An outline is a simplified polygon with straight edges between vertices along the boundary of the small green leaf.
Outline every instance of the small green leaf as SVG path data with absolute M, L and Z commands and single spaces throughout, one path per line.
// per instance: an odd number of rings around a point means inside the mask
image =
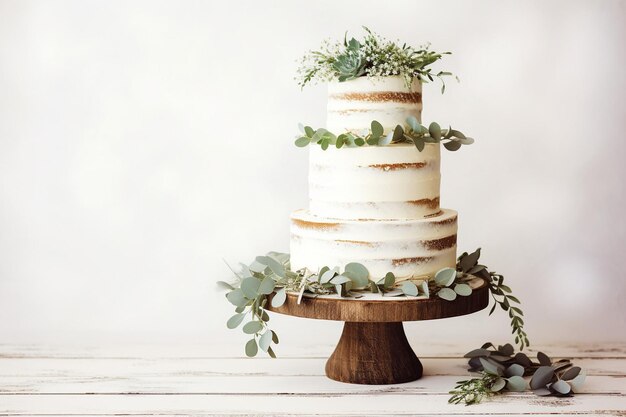
M 575 378 L 580 374 L 581 370 L 581 368 L 577 366 L 575 366 L 567 370 L 562 374 L 561 379 L 566 380 L 571 380 Z
M 417 137 L 413 138 L 413 140 L 414 143 L 419 152 L 423 151 L 425 147 L 425 142 L 423 138 L 416 138 Z
M 429 133 L 432 138 L 438 141 L 441 139 L 441 129 L 438 123 L 434 122 L 432 122 L 429 126 Z
M 387 289 L 391 288 L 394 286 L 395 282 L 395 275 L 391 272 L 389 272 L 385 275 L 384 280 L 384 288 Z
M 279 339 L 275 331 L 272 330 L 271 333 L 272 331 L 272 342 L 275 344 L 279 344 Z
M 272 348 L 273 347 L 269 347 L 267 351 L 267 352 L 270 357 L 275 359 L 276 357 L 276 355 Z
M 353 281 L 349 277 L 342 275 L 338 275 L 336 276 L 330 280 L 330 283 L 337 285 L 345 284 L 345 283 Z
M 381 137 L 383 134 L 383 126 L 377 121 L 375 120 L 371 122 L 371 127 L 372 135 L 376 137 Z
M 323 272 L 320 278 L 320 283 L 323 284 L 329 283 L 331 279 L 336 275 L 336 271 L 334 270 L 328 270 Z
M 505 370 L 505 376 L 509 377 L 516 376 L 520 376 L 520 377 L 524 375 L 524 367 L 516 363 L 511 365 Z
M 469 352 L 464 355 L 465 358 L 484 357 L 488 357 L 491 353 L 489 350 L 482 348 L 478 349 L 475 349 Z
M 444 143 L 443 147 L 444 146 L 447 150 L 451 151 L 455 151 L 459 149 L 462 145 L 460 142 L 456 141 L 451 141 Z
M 285 288 L 282 288 L 278 291 L 277 291 L 271 301 L 271 306 L 276 308 L 280 307 L 285 303 L 286 299 L 286 292 Z
M 393 138 L 392 136 L 393 141 L 398 141 L 402 139 L 404 135 L 404 130 L 402 126 L 401 125 L 397 125 L 394 130 L 393 133 Z
M 390 133 L 384 136 L 379 137 L 377 141 L 377 144 L 380 146 L 389 145 L 392 141 L 393 137 L 393 133 L 390 132 Z
M 342 134 L 338 136 L 336 142 L 336 148 L 339 149 L 344 145 L 346 138 L 346 136 Z
M 538 352 L 537 355 L 537 359 L 538 359 L 540 364 L 544 366 L 550 366 L 552 363 L 551 358 L 550 360 L 549 356 L 542 352 Z
M 250 321 L 243 326 L 243 332 L 247 334 L 252 334 L 256 333 L 261 330 L 262 330 L 263 326 L 261 322 L 257 321 Z
M 484 371 L 490 374 L 495 375 L 501 375 L 501 369 L 493 362 L 487 359 L 480 357 L 479 360 L 482 366 Z
M 417 287 L 413 282 L 409 281 L 406 281 L 402 284 L 401 289 L 404 294 L 408 296 L 416 296 L 418 295 L 418 291 Z
M 514 392 L 521 392 L 526 390 L 527 384 L 523 377 L 521 376 L 516 375 L 511 377 L 507 378 L 507 382 L 506 386 L 507 390 Z
M 258 347 L 255 339 L 253 338 L 246 343 L 245 348 L 245 352 L 248 357 L 255 357 L 258 352 Z
M 305 126 L 304 129 L 304 131 L 306 135 L 308 138 L 312 138 L 315 133 L 315 131 L 309 126 Z
M 450 286 L 454 281 L 456 277 L 456 270 L 448 267 L 449 268 L 443 268 L 436 272 L 434 279 L 437 284 L 441 286 L 446 287 Z
M 444 287 L 437 292 L 437 295 L 441 298 L 448 301 L 452 301 L 456 299 L 457 294 L 451 289 L 446 287 Z
M 245 316 L 245 314 L 239 313 L 241 314 L 236 314 L 231 317 L 227 322 L 227 326 L 229 329 L 233 329 L 239 326 L 243 320 Z
M 420 130 L 420 124 L 417 119 L 413 116 L 409 116 L 406 120 L 407 124 L 408 124 L 412 131 L 417 132 L 421 131 Z
M 218 288 L 223 289 L 230 290 L 234 290 L 235 288 L 230 284 L 224 281 L 217 281 L 216 283 L 218 287 Z
M 226 297 L 230 303 L 238 307 L 243 306 L 247 304 L 249 300 L 246 299 L 241 289 L 239 288 L 238 288 L 226 294 Z
M 570 393 L 571 391 L 571 387 L 566 381 L 562 380 L 558 380 L 550 386 L 550 389 L 559 393 L 559 394 L 566 395 Z
M 472 291 L 472 289 L 469 285 L 461 283 L 454 286 L 454 290 L 458 295 L 463 296 L 467 296 L 471 295 Z
M 365 145 L 365 140 L 362 138 L 358 137 L 354 139 L 354 144 L 357 146 L 361 146 Z
M 552 367 L 548 366 L 540 366 L 535 372 L 530 382 L 530 389 L 534 390 L 546 387 L 547 384 L 550 383 L 554 375 L 554 371 Z
M 241 285 L 241 289 L 245 297 L 249 299 L 255 299 L 259 294 L 258 292 L 261 282 L 260 280 L 254 277 L 249 277 L 242 280 Z
M 300 137 L 295 140 L 295 145 L 298 147 L 305 147 L 309 145 L 311 141 L 310 142 L 310 138 L 306 137 L 302 136 L 304 137 Z
M 272 339 L 272 332 L 268 329 L 260 338 L 258 344 L 259 346 L 263 351 L 267 352 L 270 346 Z
M 491 387 L 491 391 L 494 392 L 498 392 L 500 391 L 504 388 L 506 384 L 506 380 L 502 378 L 497 378 Z
M 466 139 L 466 136 L 461 132 L 456 130 L 450 129 L 450 132 L 451 136 L 461 139 Z
M 261 283 L 258 289 L 258 293 L 261 294 L 267 295 L 272 293 L 275 287 L 276 283 L 271 277 L 267 276 L 261 281 Z
M 359 263 L 351 262 L 346 265 L 344 269 L 345 270 L 344 275 L 361 280 L 367 280 L 369 277 L 369 272 L 365 266 Z

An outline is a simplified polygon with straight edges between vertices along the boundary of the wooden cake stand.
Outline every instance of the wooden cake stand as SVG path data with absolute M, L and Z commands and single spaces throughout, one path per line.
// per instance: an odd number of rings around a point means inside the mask
M 474 290 L 470 296 L 459 296 L 453 301 L 446 301 L 433 294 L 429 299 L 419 299 L 403 297 L 385 299 L 366 297 L 358 299 L 340 298 L 333 296 L 303 297 L 300 304 L 296 303 L 299 295 L 290 293 L 282 307 L 265 307 L 270 311 L 298 317 L 327 320 L 344 321 L 343 333 L 333 353 L 326 363 L 325 371 L 328 378 L 341 382 L 363 384 L 395 384 L 417 380 L 422 376 L 423 366 L 409 344 L 404 331 L 402 322 L 448 318 L 470 314 L 484 309 L 489 304 L 489 291 L 487 283 L 478 277 L 470 283 Z

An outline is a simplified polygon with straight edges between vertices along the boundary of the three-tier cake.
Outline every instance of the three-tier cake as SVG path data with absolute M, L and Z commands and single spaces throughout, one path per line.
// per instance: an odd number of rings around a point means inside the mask
M 440 208 L 440 143 L 427 143 L 421 152 L 411 143 L 396 143 L 385 146 L 331 147 L 325 150 L 318 146 L 310 146 L 309 165 L 309 210 L 296 210 L 291 216 L 291 238 L 290 245 L 292 270 L 307 269 L 314 272 L 327 265 L 343 267 L 348 263 L 357 262 L 365 266 L 375 281 L 391 271 L 398 281 L 415 277 L 430 278 L 440 269 L 448 267 L 454 268 L 456 263 L 457 211 Z M 327 127 L 328 131 L 355 132 L 369 129 L 371 120 L 379 121 L 386 133 L 403 124 L 411 115 L 421 122 L 422 98 L 421 82 L 415 77 L 409 87 L 402 76 L 379 77 L 360 77 L 353 80 L 330 82 L 328 90 Z

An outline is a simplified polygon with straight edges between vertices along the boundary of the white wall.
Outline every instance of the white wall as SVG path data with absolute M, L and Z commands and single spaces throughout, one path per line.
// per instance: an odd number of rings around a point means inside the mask
M 214 292 L 213 281 L 230 277 L 222 261 L 247 261 L 268 250 L 288 250 L 288 214 L 307 204 L 306 152 L 291 145 L 298 121 L 321 125 L 325 116 L 325 90 L 322 85 L 300 91 L 293 80 L 295 60 L 325 37 L 338 37 L 367 25 L 388 37 L 419 43 L 430 39 L 435 49 L 455 52 L 442 66 L 460 75 L 462 83 L 452 83 L 443 97 L 435 86 L 426 89 L 424 119 L 452 123 L 478 139 L 474 146 L 444 155 L 442 203 L 460 212 L 459 249 L 468 251 L 482 245 L 485 263 L 503 273 L 522 301 L 532 342 L 624 339 L 626 283 L 624 275 L 625 223 L 625 7 L 625 1 L 359 1 L 283 1 L 232 2 L 0 1 L 0 343 L 207 343 L 207 351 L 241 351 L 245 336 L 224 328 L 231 311 L 222 294 Z M 503 314 L 490 318 L 485 311 L 469 317 L 406 325 L 415 343 L 430 339 L 471 347 L 479 341 L 509 341 L 508 321 Z M 330 346 L 336 339 L 341 325 L 275 316 L 272 321 L 282 338 L 280 353 L 306 346 Z

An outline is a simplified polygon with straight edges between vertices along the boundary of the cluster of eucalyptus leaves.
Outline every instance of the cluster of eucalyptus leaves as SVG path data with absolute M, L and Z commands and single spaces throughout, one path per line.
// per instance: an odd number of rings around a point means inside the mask
M 491 343 L 485 343 L 481 348 L 472 350 L 464 356 L 469 359 L 469 372 L 478 373 L 478 377 L 458 382 L 454 390 L 450 391 L 451 396 L 449 403 L 457 404 L 462 403 L 469 405 L 479 403 L 486 397 L 503 393 L 508 391 L 520 392 L 529 389 L 539 396 L 572 396 L 584 382 L 585 374 L 580 367 L 573 365 L 569 359 L 562 359 L 555 362 L 547 355 L 541 352 L 537 353 L 537 361 L 533 361 L 525 354 L 521 352 L 515 353 L 513 347 L 509 344 L 497 347 Z
M 298 125 L 302 134 L 295 141 L 295 145 L 299 147 L 305 147 L 311 144 L 319 144 L 324 151 L 332 145 L 339 149 L 343 147 L 380 146 L 384 146 L 392 144 L 407 143 L 414 144 L 421 153 L 427 143 L 442 143 L 445 148 L 450 151 L 456 151 L 463 145 L 469 145 L 474 143 L 474 139 L 467 137 L 461 132 L 452 128 L 442 129 L 438 123 L 432 122 L 427 129 L 413 116 L 409 116 L 406 120 L 407 126 L 398 125 L 391 131 L 385 134 L 382 124 L 375 120 L 371 122 L 370 130 L 366 129 L 361 132 L 354 132 L 350 131 L 337 135 L 323 128 L 315 129 L 309 126 Z
M 314 81 L 325 81 L 336 80 L 343 82 L 366 76 L 374 78 L 390 76 L 402 76 L 409 87 L 415 78 L 423 82 L 433 81 L 437 77 L 442 83 L 441 93 L 445 91 L 444 76 L 452 76 L 451 72 L 443 71 L 433 72 L 430 65 L 441 59 L 450 52 L 439 53 L 431 50 L 428 44 L 418 47 L 414 47 L 385 39 L 364 26 L 365 33 L 363 39 L 347 38 L 347 31 L 344 36 L 343 42 L 324 41 L 318 50 L 310 51 L 300 60 L 296 79 L 301 88 Z
M 246 344 L 245 351 L 248 356 L 255 356 L 261 350 L 275 357 L 272 345 L 278 343 L 278 336 L 268 325 L 270 318 L 266 308 L 269 302 L 271 306 L 277 308 L 283 305 L 289 292 L 298 294 L 298 304 L 305 295 L 309 297 L 334 294 L 340 297 L 360 298 L 366 293 L 376 293 L 386 297 L 404 296 L 426 299 L 432 294 L 448 301 L 453 301 L 459 296 L 469 296 L 473 292 L 469 283 L 474 277 L 462 269 L 461 263 L 467 254 L 461 256 L 456 268 L 443 268 L 436 273 L 433 280 L 417 277 L 406 280 L 398 280 L 392 272 L 388 272 L 383 278 L 373 280 L 365 266 L 355 262 L 347 264 L 342 270 L 338 267 L 323 267 L 317 272 L 312 272 L 306 269 L 291 271 L 289 254 L 275 252 L 271 252 L 263 256 L 259 256 L 249 265 L 241 264 L 238 272 L 232 269 L 237 279 L 232 283 L 218 281 L 219 285 L 227 290 L 226 298 L 235 308 L 235 313 L 227 322 L 227 327 L 233 329 L 242 326 L 242 331 L 251 337 Z
M 487 267 L 479 263 L 481 252 L 479 247 L 477 250 L 469 254 L 466 252 L 460 255 L 457 261 L 457 271 L 463 274 L 469 274 L 483 279 L 488 283 L 491 296 L 495 301 L 488 315 L 492 315 L 498 305 L 507 313 L 510 319 L 511 332 L 514 336 L 515 342 L 521 350 L 529 346 L 529 342 L 527 334 L 524 329 L 523 312 L 519 306 L 521 301 L 512 294 L 511 288 L 504 284 L 504 276 L 493 271 L 489 271 Z

